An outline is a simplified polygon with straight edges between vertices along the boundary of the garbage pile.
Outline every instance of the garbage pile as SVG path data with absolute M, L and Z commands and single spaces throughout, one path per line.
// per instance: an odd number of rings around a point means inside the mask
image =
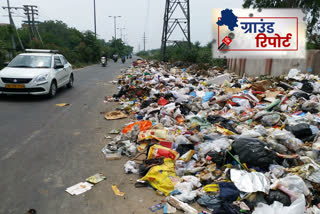
M 107 159 L 117 159 L 124 155 L 131 159 L 124 166 L 126 173 L 135 173 L 141 176 L 135 185 L 138 188 L 152 185 L 157 194 L 166 196 L 166 202 L 163 206 L 157 205 L 156 209 L 163 208 L 164 213 L 174 213 L 177 208 L 187 213 L 199 213 L 191 206 L 195 201 L 215 214 L 222 213 L 235 214 L 239 213 L 268 214 L 279 213 L 283 214 L 320 213 L 320 140 L 319 136 L 320 110 L 320 77 L 304 73 L 292 68 L 287 76 L 277 77 L 240 78 L 221 69 L 213 68 L 205 72 L 173 67 L 163 64 L 156 64 L 138 61 L 118 78 L 119 92 L 111 97 L 106 97 L 106 102 L 117 101 L 120 105 L 118 109 L 133 119 L 130 123 L 102 149 Z

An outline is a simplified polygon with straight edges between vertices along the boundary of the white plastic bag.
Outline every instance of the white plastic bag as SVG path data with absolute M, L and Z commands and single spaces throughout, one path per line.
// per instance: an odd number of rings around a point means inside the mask
M 301 194 L 298 199 L 293 202 L 290 206 L 283 206 L 283 204 L 277 201 L 276 201 L 271 205 L 260 203 L 258 205 L 255 209 L 253 213 L 254 214 L 303 214 L 305 210 L 305 199 L 304 195 Z

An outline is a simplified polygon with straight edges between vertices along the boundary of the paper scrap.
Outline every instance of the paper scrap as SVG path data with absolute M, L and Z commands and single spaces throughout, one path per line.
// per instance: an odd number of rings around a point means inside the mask
M 66 189 L 65 191 L 72 195 L 78 195 L 83 193 L 91 189 L 93 185 L 94 184 L 91 184 L 87 182 L 81 182 L 77 184 Z

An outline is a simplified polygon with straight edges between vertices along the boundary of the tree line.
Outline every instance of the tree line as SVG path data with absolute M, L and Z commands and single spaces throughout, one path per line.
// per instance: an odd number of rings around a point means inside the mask
M 107 56 L 109 59 L 113 54 L 124 55 L 128 55 L 132 53 L 133 47 L 127 45 L 120 39 L 113 39 L 107 42 L 105 40 L 96 38 L 93 32 L 89 31 L 81 32 L 75 28 L 71 28 L 61 21 L 45 21 L 38 24 L 38 30 L 42 38 L 42 42 L 37 39 L 30 40 L 28 27 L 22 27 L 17 30 L 17 34 L 15 31 L 10 25 L 0 26 L 0 66 L 2 66 L 3 62 L 11 60 L 10 53 L 14 52 L 13 56 L 18 54 L 24 51 L 17 42 L 17 50 L 12 50 L 11 33 L 13 30 L 15 34 L 15 40 L 18 41 L 18 34 L 25 49 L 29 48 L 36 49 L 52 49 L 57 50 L 67 58 L 70 63 L 74 65 L 74 67 L 80 67 L 89 64 L 97 63 L 103 55 Z

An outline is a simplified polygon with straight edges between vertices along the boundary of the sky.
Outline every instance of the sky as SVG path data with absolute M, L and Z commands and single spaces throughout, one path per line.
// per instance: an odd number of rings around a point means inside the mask
M 155 49 L 160 47 L 162 34 L 164 10 L 165 10 L 165 0 L 124 0 L 120 1 L 114 0 L 96 0 L 97 22 L 97 33 L 99 38 L 109 41 L 114 34 L 114 19 L 107 16 L 123 16 L 117 19 L 117 28 L 125 28 L 122 35 L 126 34 L 127 43 L 134 47 L 136 52 L 143 49 L 143 37 L 144 31 L 146 36 L 146 50 Z M 10 6 L 20 7 L 25 4 L 32 5 L 37 5 L 39 10 L 39 21 L 50 20 L 61 20 L 69 26 L 82 31 L 90 30 L 94 32 L 93 0 L 10 0 Z M 213 8 L 242 8 L 243 0 L 190 0 L 191 36 L 192 42 L 199 41 L 201 45 L 205 45 L 212 40 L 211 18 Z M 8 23 L 8 12 L 0 7 L 0 23 Z M 20 17 L 14 17 L 15 25 L 20 26 L 24 18 Z M 1 0 L 0 6 L 7 6 L 5 0 Z M 178 30 L 174 36 L 182 38 L 182 33 L 181 35 Z M 23 15 L 23 11 L 15 11 L 15 15 Z M 120 32 L 118 29 L 117 37 L 120 38 Z

